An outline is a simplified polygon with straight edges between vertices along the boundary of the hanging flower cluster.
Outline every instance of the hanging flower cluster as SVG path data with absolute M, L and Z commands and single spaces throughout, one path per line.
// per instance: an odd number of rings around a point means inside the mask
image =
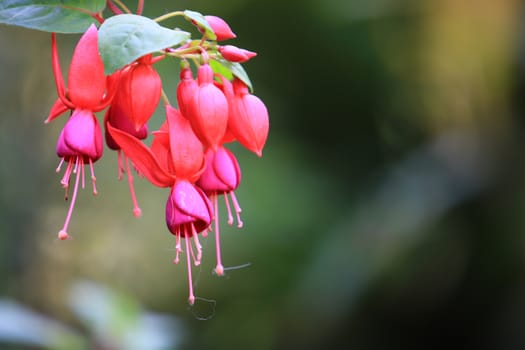
M 236 37 L 226 22 L 217 16 L 203 16 L 193 11 L 173 12 L 153 20 L 140 16 L 143 3 L 139 1 L 138 15 L 123 12 L 129 11 L 119 2 L 107 1 L 107 7 L 116 15 L 104 20 L 100 12 L 92 15 L 101 23 L 100 29 L 93 25 L 82 35 L 74 51 L 69 68 L 67 87 L 64 82 L 58 57 L 56 35 L 52 33 L 52 64 L 57 88 L 58 98 L 52 107 L 46 124 L 69 111 L 69 116 L 58 138 L 56 149 L 60 162 L 57 172 L 63 171 L 61 183 L 71 200 L 64 224 L 57 235 L 61 241 L 70 238 L 68 230 L 79 188 L 85 188 L 85 173 L 89 170 L 94 195 L 96 193 L 94 163 L 103 156 L 103 139 L 109 148 L 118 152 L 118 173 L 120 179 L 126 174 L 129 185 L 134 216 L 139 217 L 142 213 L 134 190 L 132 168 L 156 186 L 170 189 L 166 204 L 166 225 L 175 238 L 176 251 L 174 261 L 178 264 L 180 252 L 185 251 L 187 261 L 190 305 L 195 301 L 192 284 L 191 266 L 201 264 L 202 252 L 199 236 L 214 232 L 216 245 L 216 275 L 224 275 L 224 269 L 221 257 L 218 203 L 221 195 L 226 203 L 228 224 L 242 227 L 240 205 L 234 193 L 241 181 L 240 166 L 234 154 L 225 145 L 235 141 L 260 157 L 267 138 L 269 127 L 268 112 L 263 102 L 250 92 L 251 84 L 240 64 L 257 55 L 253 52 L 230 45 L 217 44 Z M 162 87 L 162 81 L 154 66 L 159 60 L 175 58 L 180 66 L 180 79 L 176 92 L 177 108 L 170 104 L 167 94 Z M 161 27 L 156 23 L 175 16 L 183 16 L 203 34 L 196 40 L 191 40 L 188 33 Z M 166 120 L 158 130 L 151 132 L 153 139 L 148 147 L 143 141 L 149 137 L 148 122 L 162 99 L 164 103 Z M 125 37 L 134 25 L 144 31 L 133 39 L 144 38 L 144 42 L 132 43 L 132 49 L 122 48 Z M 95 113 L 105 109 L 104 119 L 100 124 Z M 123 64 L 119 49 L 126 50 Z M 116 48 L 117 52 L 105 49 L 106 45 Z

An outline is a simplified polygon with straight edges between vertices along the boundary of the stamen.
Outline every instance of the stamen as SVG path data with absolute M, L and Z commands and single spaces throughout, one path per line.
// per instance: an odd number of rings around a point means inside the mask
M 60 182 L 64 188 L 65 188 L 69 187 L 70 177 L 72 172 L 73 164 L 73 159 L 71 158 L 68 162 L 68 164 L 63 177 Z
M 95 176 L 93 163 L 91 158 L 89 158 L 89 163 L 90 167 L 91 177 L 93 191 L 93 195 L 97 195 L 98 194 L 96 186 L 96 178 Z
M 129 162 L 130 162 L 128 157 L 124 156 L 125 158 L 126 169 L 128 181 L 130 192 L 131 198 L 133 205 L 133 214 L 136 218 L 140 217 L 142 213 L 137 201 L 133 183 L 133 177 L 130 170 Z
M 224 198 L 227 210 L 228 220 L 227 218 L 227 223 L 230 225 L 232 225 L 234 221 L 232 214 L 232 213 L 229 201 L 226 193 L 224 193 Z
M 215 229 L 216 251 L 216 258 L 217 262 L 214 272 L 219 276 L 225 275 L 224 274 L 224 268 L 222 264 L 220 244 L 219 220 L 217 213 L 218 213 L 218 197 L 216 193 L 215 192 L 212 196 L 212 201 L 214 208 L 214 212 L 215 216 L 214 219 Z
M 59 240 L 64 240 L 70 237 L 67 232 L 67 230 L 72 214 L 75 203 L 79 185 L 80 176 L 77 172 L 74 188 L 73 194 L 69 209 L 62 230 L 59 231 L 58 236 Z
M 238 224 L 237 225 L 238 228 L 242 228 L 243 227 L 243 223 L 240 217 L 240 212 L 241 214 L 242 210 L 240 207 L 236 197 L 233 191 L 229 193 L 230 194 L 234 208 L 236 213 L 237 219 Z
M 82 180 L 82 184 L 81 186 L 83 190 L 85 187 L 85 172 L 84 163 L 83 159 L 81 159 L 80 164 L 80 168 Z
M 179 257 L 181 256 L 179 256 L 182 251 L 181 244 L 180 239 L 181 241 L 181 237 L 180 232 L 177 232 L 176 237 L 176 246 L 175 248 L 176 252 L 176 256 L 173 262 L 174 264 L 178 264 L 180 260 Z
M 122 156 L 123 158 L 123 154 L 122 150 L 118 150 L 118 180 L 120 180 L 123 178 L 123 174 L 124 170 Z
M 60 160 L 59 164 L 56 169 L 56 173 L 59 173 L 61 170 L 61 168 L 65 160 L 64 161 L 64 157 Z
M 188 237 L 185 237 L 186 247 L 187 264 L 188 274 L 189 294 L 188 301 L 190 305 L 193 305 L 195 301 L 195 297 L 193 291 L 192 276 L 191 265 L 190 250 L 189 241 Z
M 196 231 L 193 223 L 191 223 L 191 227 L 194 243 L 195 246 L 197 250 L 197 258 L 195 262 L 194 262 L 196 266 L 200 265 L 202 258 L 202 246 L 200 243 L 197 232 Z

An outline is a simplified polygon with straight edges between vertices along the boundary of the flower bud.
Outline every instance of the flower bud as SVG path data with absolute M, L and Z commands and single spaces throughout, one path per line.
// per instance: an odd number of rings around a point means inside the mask
M 257 53 L 250 51 L 231 45 L 226 45 L 224 46 L 220 46 L 218 50 L 225 59 L 231 62 L 236 62 L 241 63 L 245 62 L 249 60 L 257 55 Z
M 180 75 L 180 81 L 177 87 L 177 96 L 178 106 L 180 111 L 184 117 L 188 118 L 189 112 L 189 105 L 193 97 L 198 86 L 197 82 L 193 78 L 191 69 L 189 67 L 181 68 Z
M 241 177 L 241 171 L 237 160 L 233 153 L 224 147 L 220 147 L 215 150 L 211 149 L 207 150 L 205 155 L 206 159 L 206 165 L 205 169 L 197 183 L 198 186 L 208 194 L 217 193 L 222 193 L 234 191 L 239 185 Z
M 228 119 L 229 109 L 227 100 L 223 92 L 213 84 L 213 72 L 210 66 L 206 64 L 199 67 L 198 76 L 199 85 L 195 91 L 194 96 L 190 104 L 189 113 L 188 117 L 194 131 L 197 136 L 205 146 L 214 148 L 218 146 L 225 135 Z
M 269 121 L 268 112 L 263 102 L 257 97 L 249 93 L 247 86 L 240 80 L 236 78 L 233 82 L 234 96 L 231 102 L 231 110 L 230 117 L 228 121 L 228 128 L 239 142 L 245 147 L 256 154 L 260 157 L 268 135 L 269 125 Z
M 216 35 L 217 36 L 216 40 L 221 41 L 236 38 L 236 34 L 234 34 L 229 26 L 222 18 L 215 16 L 208 15 L 204 17 Z

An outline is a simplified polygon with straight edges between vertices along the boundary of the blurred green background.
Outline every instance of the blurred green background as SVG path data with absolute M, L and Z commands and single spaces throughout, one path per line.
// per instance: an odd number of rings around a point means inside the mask
M 225 266 L 236 267 L 221 278 L 214 275 L 214 240 L 204 240 L 204 263 L 194 271 L 197 304 L 188 308 L 185 265 L 173 266 L 175 240 L 165 227 L 164 206 L 168 192 L 139 179 L 135 183 L 143 217 L 134 219 L 126 181 L 117 182 L 116 154 L 108 150 L 96 166 L 99 195 L 94 198 L 88 189 L 80 193 L 69 232 L 75 238 L 65 242 L 55 240 L 67 210 L 56 169 L 55 143 L 65 118 L 44 126 L 43 122 L 56 96 L 51 67 L 49 34 L 6 26 L 0 27 L 0 281 L 0 348 L 5 349 L 402 349 L 437 349 L 459 347 L 466 349 L 525 349 L 525 8 L 520 0 L 306 0 L 146 1 L 145 15 L 154 17 L 175 9 L 190 9 L 225 18 L 239 37 L 230 43 L 259 53 L 246 67 L 258 95 L 269 108 L 271 131 L 262 159 L 236 146 L 244 178 L 237 193 L 243 210 L 244 229 L 223 226 L 222 245 Z M 157 64 L 168 96 L 174 101 L 179 66 L 166 60 Z M 64 72 L 79 36 L 58 36 Z M 164 117 L 160 107 L 149 129 L 154 130 Z M 166 23 L 190 29 L 180 20 Z

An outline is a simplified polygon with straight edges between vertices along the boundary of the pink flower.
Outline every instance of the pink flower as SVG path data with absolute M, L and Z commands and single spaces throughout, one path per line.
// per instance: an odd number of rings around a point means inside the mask
M 257 53 L 250 51 L 231 45 L 227 45 L 223 46 L 219 46 L 219 51 L 223 57 L 227 60 L 231 62 L 237 62 L 241 63 L 245 62 L 249 60 L 257 55 Z
M 80 179 L 82 179 L 82 187 L 84 187 L 84 165 L 89 165 L 91 174 L 93 193 L 97 194 L 93 164 L 102 156 L 102 132 L 94 113 L 105 108 L 111 100 L 114 92 L 116 77 L 105 79 L 103 64 L 98 49 L 98 33 L 96 28 L 93 24 L 81 37 L 75 49 L 69 69 L 67 94 L 65 89 L 58 56 L 55 33 L 52 34 L 52 61 L 56 85 L 59 98 L 52 108 L 46 122 L 50 122 L 68 110 L 73 110 L 72 114 L 63 129 L 59 137 L 56 148 L 58 156 L 62 158 L 56 172 L 60 171 L 62 164 L 67 163 L 65 173 L 60 183 L 66 188 L 66 199 L 68 195 L 71 174 L 76 174 L 76 178 L 70 207 L 63 227 L 58 234 L 58 238 L 62 240 L 69 238 L 67 230 L 76 200 Z
M 106 125 L 109 124 L 113 127 L 128 133 L 141 140 L 147 138 L 148 134 L 148 129 L 147 124 L 144 125 L 137 131 L 132 123 L 123 110 L 117 99 L 114 99 L 110 107 L 105 114 L 104 121 L 106 126 L 105 131 L 105 137 L 108 147 L 118 152 L 118 179 L 121 180 L 125 172 L 126 174 L 133 207 L 133 215 L 136 217 L 140 217 L 142 212 L 138 204 L 134 187 L 134 182 L 129 159 L 122 151 L 117 143 L 113 139 L 109 133 Z
M 137 132 L 146 124 L 155 111 L 160 100 L 162 85 L 160 77 L 156 71 L 152 66 L 153 62 L 151 53 L 142 57 L 123 70 L 120 78 L 120 82 L 117 93 L 115 97 L 118 101 L 119 106 L 123 109 L 124 114 L 128 117 L 133 126 Z
M 248 88 L 240 79 L 235 78 L 233 82 L 234 95 L 230 101 L 230 116 L 228 122 L 228 128 L 239 142 L 245 147 L 256 154 L 260 157 L 268 135 L 269 127 L 269 121 L 268 112 L 263 102 L 256 96 L 249 93 Z
M 236 38 L 236 35 L 232 31 L 228 24 L 221 18 L 216 16 L 208 15 L 204 17 L 210 26 L 217 37 L 216 40 L 221 41 Z
M 194 185 L 204 170 L 205 161 L 201 143 L 195 135 L 188 120 L 181 115 L 179 111 L 170 106 L 166 106 L 166 115 L 167 123 L 163 124 L 160 130 L 154 133 L 154 139 L 150 149 L 135 137 L 108 124 L 107 125 L 110 134 L 124 152 L 151 183 L 160 187 L 172 187 L 166 205 L 166 223 L 169 230 L 176 238 L 176 256 L 174 262 L 179 263 L 179 254 L 182 250 L 181 245 L 181 238 L 185 238 L 188 271 L 189 297 L 189 303 L 193 304 L 195 299 L 192 282 L 191 267 L 191 256 L 195 265 L 199 265 L 202 257 L 202 248 L 199 242 L 198 234 L 206 230 L 211 222 L 213 215 L 211 203 L 202 190 Z M 193 239 L 194 245 L 197 252 L 195 253 L 189 239 Z
M 229 109 L 227 100 L 223 92 L 213 84 L 213 72 L 211 68 L 207 63 L 199 67 L 198 74 L 198 87 L 196 88 L 188 110 L 188 118 L 195 133 L 206 147 L 217 147 L 221 142 L 225 134 L 228 120 Z
M 232 152 L 222 146 L 215 149 L 209 148 L 206 152 L 206 166 L 197 184 L 209 196 L 213 206 L 215 215 L 214 219 L 215 227 L 214 227 L 216 246 L 216 259 L 217 261 L 215 271 L 217 275 L 222 276 L 224 272 L 221 255 L 220 240 L 218 196 L 223 194 L 227 210 L 229 226 L 233 224 L 233 218 L 230 204 L 228 196 L 231 198 L 237 218 L 239 228 L 243 226 L 240 216 L 241 209 L 234 192 L 240 184 L 241 176 L 240 168 L 237 160 Z
M 189 64 L 186 61 L 180 71 L 180 79 L 179 83 L 177 87 L 177 98 L 178 106 L 180 111 L 184 117 L 188 118 L 189 114 L 189 106 L 194 96 L 195 91 L 198 87 L 197 82 L 193 78 L 191 69 L 189 68 Z

